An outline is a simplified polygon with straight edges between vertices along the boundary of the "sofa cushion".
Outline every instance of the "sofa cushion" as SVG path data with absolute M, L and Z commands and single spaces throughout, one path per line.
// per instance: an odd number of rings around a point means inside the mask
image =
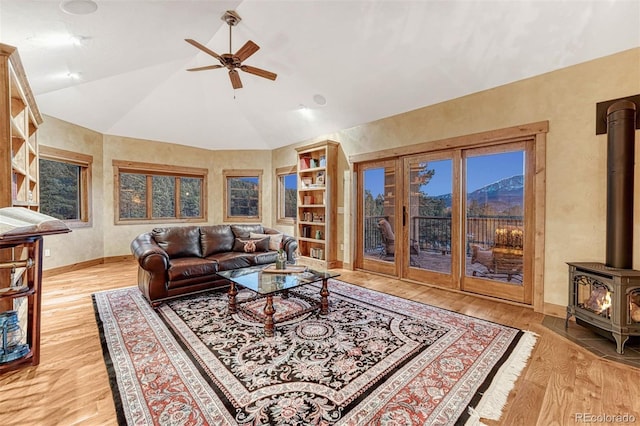
M 257 239 L 247 238 L 236 238 L 234 244 L 233 251 L 238 252 L 250 253 L 259 252 L 264 252 L 269 251 L 269 237 Z
M 273 251 L 268 251 L 270 252 L 255 253 L 253 259 L 254 264 L 257 265 L 275 263 L 276 261 L 277 252 Z
M 213 260 L 217 263 L 218 267 L 218 271 L 231 270 L 255 265 L 254 258 L 257 255 L 253 253 L 227 252 L 224 253 L 218 253 L 210 256 L 206 259 Z
M 227 252 L 232 251 L 235 238 L 230 225 L 214 225 L 210 226 L 200 226 L 200 241 L 201 241 L 203 257 L 206 257 L 216 253 Z
M 260 234 L 251 232 L 249 237 L 253 239 L 259 238 L 263 238 L 267 237 L 270 238 L 269 245 L 269 250 L 275 251 L 279 251 L 283 238 L 283 233 L 269 234 Z
M 264 234 L 264 227 L 260 224 L 236 224 L 231 226 L 232 231 L 236 238 L 248 238 L 251 232 L 255 233 Z
M 166 251 L 170 258 L 191 257 L 202 257 L 200 245 L 200 232 L 198 227 L 192 226 L 185 226 L 183 227 L 154 228 L 152 232 L 153 237 L 159 246 Z
M 210 259 L 206 259 L 191 257 L 189 258 L 182 258 L 172 259 L 169 264 L 168 275 L 170 286 L 172 282 L 179 281 L 201 276 L 215 275 L 218 270 L 218 264 L 214 261 Z

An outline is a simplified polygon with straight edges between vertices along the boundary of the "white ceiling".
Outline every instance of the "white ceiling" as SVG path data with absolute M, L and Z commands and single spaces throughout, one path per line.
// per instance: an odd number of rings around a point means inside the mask
M 169 142 L 211 149 L 271 149 L 354 126 L 639 46 L 640 42 L 640 0 L 542 1 L 469 0 L 411 1 L 373 0 L 221 1 L 140 1 L 96 0 L 98 11 L 88 15 L 70 15 L 60 10 L 60 1 L 0 0 L 0 42 L 17 46 L 41 112 L 107 134 Z M 218 63 L 183 40 L 191 37 L 220 54 L 229 52 L 228 27 L 220 18 L 226 10 L 235 10 L 243 19 L 233 30 L 233 52 L 250 39 L 262 48 L 243 63 L 278 73 L 276 82 L 240 72 L 244 88 L 233 91 L 225 69 L 191 72 L 184 69 Z M 50 46 L 44 40 L 55 34 L 83 36 L 80 46 Z M 318 93 L 326 98 L 326 105 L 320 106 L 313 99 Z M 70 79 L 69 73 L 80 73 L 79 79 Z

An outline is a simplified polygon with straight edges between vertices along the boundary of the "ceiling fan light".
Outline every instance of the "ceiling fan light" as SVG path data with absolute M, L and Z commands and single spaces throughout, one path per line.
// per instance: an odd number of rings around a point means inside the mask
M 73 15 L 85 15 L 93 13 L 97 11 L 98 7 L 97 3 L 91 0 L 65 0 L 60 3 L 60 7 L 63 12 Z

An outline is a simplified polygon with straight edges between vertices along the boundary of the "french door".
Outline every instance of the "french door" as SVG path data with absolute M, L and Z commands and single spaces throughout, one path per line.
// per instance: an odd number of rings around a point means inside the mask
M 356 243 L 356 265 L 364 270 L 398 276 L 401 257 L 401 246 L 396 251 L 396 239 L 400 246 L 402 242 L 402 235 L 397 236 L 394 230 L 399 229 L 397 219 L 401 212 L 402 198 L 401 194 L 402 182 L 397 177 L 400 171 L 397 160 L 371 162 L 359 165 L 358 169 L 357 204 L 357 211 L 358 223 Z
M 404 236 L 408 251 L 408 257 L 403 260 L 403 277 L 456 289 L 460 265 L 460 231 L 459 174 L 460 152 L 454 151 L 442 153 L 414 155 L 403 159 L 405 189 L 403 199 L 403 208 Z
M 534 168 L 533 141 L 524 141 L 491 147 L 471 149 L 462 152 L 463 174 L 463 226 L 466 248 L 464 272 L 461 277 L 461 288 L 466 291 L 487 295 L 528 304 L 532 304 L 532 263 L 534 248 L 533 239 L 533 172 Z
M 532 300 L 531 263 L 533 248 L 533 141 L 521 141 L 478 148 L 457 149 L 405 156 L 383 161 L 374 161 L 356 165 L 358 188 L 356 267 L 426 283 L 530 304 Z

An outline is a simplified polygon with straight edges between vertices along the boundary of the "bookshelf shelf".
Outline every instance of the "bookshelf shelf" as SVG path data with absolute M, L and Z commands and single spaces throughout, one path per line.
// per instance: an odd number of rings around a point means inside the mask
M 298 218 L 296 230 L 300 254 L 304 262 L 312 266 L 327 269 L 338 267 L 336 244 L 337 194 L 337 165 L 339 144 L 332 141 L 324 141 L 311 145 L 298 148 Z
M 11 46 L 0 43 L 0 96 L 3 102 L 0 102 L 1 118 L 4 124 L 0 133 L 0 182 L 10 182 L 10 185 L 0 184 L 0 207 L 13 206 L 22 206 L 34 210 L 38 209 L 37 199 L 39 190 L 38 173 L 38 154 L 37 131 L 42 119 L 26 77 L 17 49 Z

